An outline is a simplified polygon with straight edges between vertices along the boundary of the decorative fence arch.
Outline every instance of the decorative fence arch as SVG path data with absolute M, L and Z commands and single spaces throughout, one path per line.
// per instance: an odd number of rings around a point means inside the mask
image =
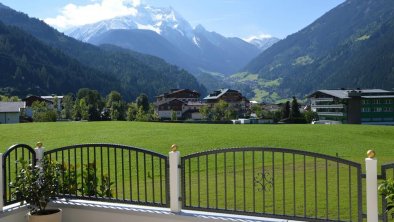
M 332 156 L 292 149 L 252 147 L 250 148 L 233 148 L 214 150 L 184 156 L 172 167 L 181 168 L 182 209 L 187 209 L 259 216 L 310 221 L 360 221 L 366 216 L 362 211 L 363 198 L 362 191 L 362 179 L 366 177 L 361 172 L 361 164 Z M 59 186 L 60 197 L 158 206 L 169 207 L 169 158 L 165 155 L 136 147 L 112 144 L 81 144 L 45 151 L 44 156 L 54 160 L 62 166 L 61 182 Z M 11 195 L 12 189 L 9 185 L 21 168 L 20 159 L 36 165 L 36 154 L 33 148 L 24 144 L 17 144 L 10 147 L 1 157 L 2 164 L 1 191 L 4 206 L 21 201 Z M 381 173 L 377 179 L 386 179 L 394 175 L 394 163 L 381 165 Z M 381 219 L 388 222 L 388 216 L 382 209 Z M 383 197 L 381 203 L 383 209 L 387 205 Z
M 21 168 L 21 164 L 18 164 L 19 161 L 26 161 L 30 164 L 36 165 L 36 154 L 33 148 L 28 145 L 24 144 L 19 144 L 11 146 L 3 155 L 2 158 L 2 164 L 3 162 L 2 168 L 3 176 L 2 180 L 3 184 L 3 195 L 4 205 L 8 205 L 22 201 L 11 195 L 13 189 L 9 186 L 10 182 L 15 181 L 16 176 L 18 172 L 19 172 Z
M 331 156 L 292 149 L 266 148 L 253 147 L 255 148 L 232 148 L 215 150 L 192 154 L 181 158 L 182 190 L 183 209 L 187 209 L 260 216 L 308 221 L 362 221 L 362 197 L 361 164 Z
M 52 160 L 55 160 L 62 165 L 61 184 L 59 188 L 62 197 L 114 202 L 119 202 L 143 205 L 161 206 L 166 207 L 169 205 L 168 157 L 158 153 L 140 148 L 114 144 L 82 144 L 70 146 L 62 147 L 45 152 L 45 156 Z

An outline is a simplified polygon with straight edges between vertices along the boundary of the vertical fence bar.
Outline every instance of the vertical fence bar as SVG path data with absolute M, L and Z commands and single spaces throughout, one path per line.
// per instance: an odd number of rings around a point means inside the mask
M 117 155 L 116 148 L 114 148 L 114 165 L 115 181 L 115 198 L 118 199 L 118 175 L 117 170 L 118 172 L 117 165 Z M 145 173 L 146 175 L 146 172 Z
M 226 176 L 227 172 L 227 168 L 226 151 L 224 154 L 224 198 L 225 210 L 227 210 L 227 174 Z
M 198 180 L 197 178 L 198 182 L 197 180 L 198 189 L 197 194 L 198 192 L 198 207 L 200 207 L 200 195 L 201 197 L 200 189 L 200 156 L 198 156 L 197 159 L 197 170 Z
M 293 165 L 292 163 L 293 167 L 293 216 L 296 216 L 296 194 L 295 189 L 296 185 L 295 174 L 295 154 L 292 155 Z
M 243 151 L 242 154 L 243 171 L 243 209 L 246 213 L 246 187 L 245 183 L 246 185 L 245 179 L 246 181 L 245 177 L 246 179 L 245 170 L 245 151 Z
M 216 204 L 216 209 L 218 209 L 218 183 L 217 168 L 217 153 L 215 153 L 215 188 L 216 196 L 215 194 L 216 198 L 215 197 Z
M 81 181 L 82 187 L 84 183 L 83 174 L 83 150 L 81 146 L 80 148 L 80 152 L 81 156 L 80 154 L 81 164 Z M 84 189 L 81 189 L 81 195 L 84 196 Z M 57 152 L 56 153 L 57 155 Z
M 339 167 L 339 163 L 337 159 L 336 163 L 337 169 L 337 212 L 338 216 L 337 218 L 339 222 L 340 220 L 340 190 L 339 185 L 340 187 L 340 183 L 339 179 L 340 181 L 339 173 L 340 175 Z M 339 158 L 338 152 L 337 154 L 336 152 L 336 157 Z
M 328 220 L 329 215 L 328 212 L 329 214 L 328 209 L 328 161 L 326 158 L 325 163 L 325 177 L 326 187 L 325 185 L 326 190 L 325 194 L 326 194 L 326 219 Z
M 315 191 L 314 189 L 315 195 L 314 193 L 315 197 L 315 218 L 319 217 L 318 216 L 317 200 L 317 172 L 316 157 L 314 157 L 314 185 Z
M 94 179 L 98 181 L 98 180 L 97 177 L 97 169 L 98 165 L 96 159 L 96 146 L 93 146 L 93 150 L 94 158 L 93 156 L 94 160 L 93 158 L 94 168 Z M 95 196 L 97 199 L 97 187 L 95 189 Z M 100 168 L 102 167 L 100 162 Z M 101 180 L 102 180 L 102 178 L 98 178 Z M 98 183 L 97 181 L 97 185 L 98 185 Z
M 11 179 L 11 157 L 10 155 L 6 158 L 8 158 L 8 168 L 6 172 L 8 172 L 8 177 L 6 178 L 9 178 L 4 181 L 9 183 Z M 8 187 L 8 198 L 10 202 L 12 199 L 11 192 L 11 188 L 12 187 L 8 186 L 8 184 L 3 185 L 6 187 Z
M 131 151 L 129 148 L 128 152 L 129 166 L 129 182 L 130 196 L 130 200 L 133 201 L 133 191 L 132 184 L 133 186 L 132 171 L 132 158 Z M 161 188 L 160 186 L 161 191 L 162 193 L 162 184 L 160 183 Z M 160 171 L 161 169 L 161 159 L 160 161 Z M 162 196 L 161 197 L 162 199 Z
M 71 195 L 71 182 L 70 184 L 71 178 L 71 156 L 70 152 L 71 152 L 69 148 L 68 151 L 68 182 L 69 180 L 68 189 L 68 195 Z M 65 195 L 64 192 L 63 195 Z
M 387 212 L 386 214 L 385 210 L 387 206 L 387 202 L 385 198 L 383 196 L 382 198 L 382 218 L 383 222 L 387 222 L 388 221 Z M 382 164 L 381 166 L 381 178 L 382 180 L 386 180 L 387 179 L 386 174 L 386 169 Z M 393 172 L 394 174 L 394 169 Z M 394 176 L 393 177 L 394 179 Z
M 209 208 L 209 185 L 208 180 L 209 182 L 208 177 L 208 155 L 206 155 L 206 198 L 207 208 Z
M 352 196 L 351 181 L 351 177 L 352 179 L 351 172 L 351 166 L 347 167 L 349 168 L 349 214 L 350 218 L 349 216 L 350 222 L 352 219 Z
M 234 151 L 233 154 L 233 177 L 234 193 L 234 211 L 236 211 L 236 166 L 235 155 L 236 155 Z
M 286 208 L 285 204 L 286 200 L 285 195 L 286 191 L 285 193 L 285 154 L 286 153 L 282 152 L 282 187 L 283 185 L 282 198 L 283 198 L 282 201 L 283 215 L 287 214 L 286 213 Z
M 252 177 L 254 181 L 255 179 L 255 151 L 252 151 Z M 252 193 L 253 203 L 253 212 L 256 212 L 255 203 L 255 182 L 253 182 L 253 189 Z
M 5 199 L 4 190 L 5 186 L 4 171 L 3 173 L 4 168 L 3 163 L 3 155 L 4 154 L 0 153 L 0 184 L 0 212 L 4 211 L 3 210 Z
M 262 151 L 262 157 L 261 155 L 262 161 L 262 177 L 265 177 L 266 176 L 265 171 L 265 158 L 264 151 Z M 265 214 L 266 210 L 266 200 L 265 195 L 266 189 L 264 188 L 262 193 L 263 203 L 263 211 Z
M 139 174 L 139 155 L 137 150 L 136 152 L 136 166 L 137 176 L 136 174 L 137 178 L 137 197 L 139 203 L 140 200 L 140 189 Z
M 272 152 L 272 185 L 273 193 L 272 191 L 273 199 L 273 204 L 272 202 L 273 210 L 273 214 L 277 213 L 276 212 L 276 207 L 275 192 L 275 188 L 276 184 L 275 179 L 275 152 Z
M 144 151 L 143 155 L 144 159 L 144 188 L 145 202 L 147 202 L 147 176 L 146 161 L 146 154 Z
M 124 166 L 124 150 L 125 149 L 121 148 L 121 152 L 122 156 L 121 154 L 122 164 L 122 195 L 124 201 L 125 199 L 125 177 L 124 173 L 125 175 Z
M 191 159 L 189 159 L 188 162 L 189 168 L 187 169 L 189 169 L 188 173 L 189 177 L 189 206 L 192 206 L 192 202 L 191 189 Z
M 152 202 L 155 203 L 155 187 L 154 182 L 155 184 L 154 179 L 155 175 L 154 174 L 154 158 L 152 154 L 151 157 L 151 164 L 152 176 L 151 174 L 152 178 L 151 176 L 152 180 L 152 195 L 153 199 Z
M 77 152 L 76 148 L 72 149 L 74 150 L 74 175 L 76 178 L 75 177 L 76 183 L 78 179 L 76 175 L 77 175 Z M 78 189 L 75 189 L 75 196 L 78 196 Z
M 303 155 L 303 167 L 304 185 L 303 183 L 304 187 L 304 217 L 306 217 L 306 212 L 307 211 L 306 207 L 307 209 L 306 204 L 306 157 L 307 156 Z

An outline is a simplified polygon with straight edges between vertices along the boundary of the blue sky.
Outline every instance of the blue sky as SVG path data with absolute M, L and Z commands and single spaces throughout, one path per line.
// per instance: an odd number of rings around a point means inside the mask
M 345 1 L 343 0 L 33 0 L 0 0 L 0 2 L 26 14 L 48 21 L 52 21 L 52 24 L 61 24 L 56 27 L 61 30 L 76 24 L 90 23 L 99 19 L 110 18 L 119 15 L 125 15 L 129 13 L 136 13 L 133 10 L 133 5 L 144 4 L 160 7 L 167 7 L 171 6 L 193 25 L 202 24 L 208 31 L 215 31 L 228 37 L 233 36 L 244 38 L 252 36 L 263 35 L 269 35 L 281 38 L 298 31 L 303 28 L 334 7 Z

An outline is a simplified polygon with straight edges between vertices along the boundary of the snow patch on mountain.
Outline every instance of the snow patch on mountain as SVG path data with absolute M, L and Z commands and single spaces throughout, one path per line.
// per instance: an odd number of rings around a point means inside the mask
M 185 36 L 191 40 L 193 37 L 193 28 L 181 15 L 171 8 L 159 8 L 146 5 L 141 5 L 136 8 L 138 12 L 134 15 L 123 16 L 108 20 L 82 26 L 68 30 L 64 33 L 68 35 L 83 41 L 88 42 L 93 37 L 113 29 L 145 29 L 154 31 L 159 34 L 162 34 L 164 30 L 169 29 L 175 30 L 183 36 Z
M 270 35 L 264 34 L 260 34 L 262 35 L 255 36 L 251 36 L 247 38 L 244 38 L 243 40 L 249 43 L 254 45 L 262 51 L 266 50 L 267 49 L 277 42 L 281 40 Z

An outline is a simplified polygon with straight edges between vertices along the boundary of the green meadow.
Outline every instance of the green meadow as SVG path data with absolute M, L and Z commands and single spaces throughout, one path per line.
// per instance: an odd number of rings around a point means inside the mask
M 341 125 L 242 125 L 198 124 L 158 123 L 130 122 L 58 122 L 56 123 L 42 123 L 20 124 L 0 125 L 0 152 L 4 152 L 9 146 L 19 143 L 24 143 L 34 147 L 37 141 L 42 141 L 47 150 L 69 145 L 85 143 L 106 143 L 121 144 L 145 148 L 164 154 L 168 153 L 171 144 L 177 144 L 182 155 L 219 148 L 238 147 L 273 147 L 298 149 L 335 156 L 336 154 L 345 159 L 363 163 L 367 150 L 372 149 L 376 151 L 379 163 L 384 163 L 394 161 L 394 126 Z

